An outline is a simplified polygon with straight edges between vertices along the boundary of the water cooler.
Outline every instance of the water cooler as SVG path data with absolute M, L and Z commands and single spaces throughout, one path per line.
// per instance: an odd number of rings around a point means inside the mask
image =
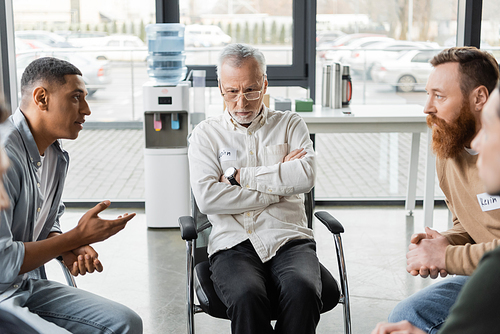
M 145 205 L 147 226 L 153 228 L 161 228 L 178 227 L 178 216 L 190 215 L 190 195 L 189 172 L 187 153 L 187 138 L 190 131 L 189 114 L 189 102 L 190 82 L 182 81 L 186 75 L 184 47 L 184 26 L 180 24 L 153 24 L 146 27 L 148 43 L 148 72 L 150 79 L 143 87 L 144 123 L 145 147 L 144 153 L 145 167 Z

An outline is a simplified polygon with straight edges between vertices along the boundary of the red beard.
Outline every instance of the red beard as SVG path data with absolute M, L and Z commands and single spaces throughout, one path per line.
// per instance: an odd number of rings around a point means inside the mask
M 432 148 L 437 157 L 445 159 L 446 158 L 456 158 L 463 150 L 466 145 L 470 144 L 476 133 L 476 120 L 470 109 L 468 101 L 463 102 L 460 112 L 459 117 L 451 124 L 439 118 L 433 114 L 428 115 L 426 120 L 428 125 L 432 130 Z

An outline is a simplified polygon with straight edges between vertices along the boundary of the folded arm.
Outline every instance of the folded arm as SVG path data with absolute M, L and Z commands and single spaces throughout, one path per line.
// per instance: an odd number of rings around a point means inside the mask
M 218 160 L 217 154 L 215 149 L 206 145 L 209 141 L 201 131 L 194 131 L 190 139 L 189 154 L 189 162 L 191 185 L 192 190 L 201 211 L 206 214 L 238 214 L 245 211 L 263 209 L 271 204 L 279 202 L 279 195 L 261 193 L 244 187 L 230 185 L 219 181 L 223 173 Z
M 241 169 L 241 184 L 246 186 L 250 189 L 265 193 L 283 196 L 287 196 L 309 192 L 313 188 L 315 180 L 315 154 L 306 124 L 299 115 L 290 120 L 287 142 L 289 151 L 282 161 L 268 166 L 246 167 Z M 303 156 L 297 159 L 294 151 L 306 152 Z M 287 159 L 291 154 L 295 158 Z

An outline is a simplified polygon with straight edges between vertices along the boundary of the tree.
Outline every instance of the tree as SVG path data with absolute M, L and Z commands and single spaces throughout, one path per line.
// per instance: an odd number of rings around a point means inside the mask
M 143 20 L 141 18 L 140 27 L 140 36 L 139 36 L 142 41 L 145 42 L 146 42 L 146 37 L 147 39 L 145 27 Z
M 430 21 L 431 17 L 428 14 L 431 8 L 431 0 L 417 0 L 414 4 L 414 17 L 415 23 L 419 26 L 419 30 L 418 39 L 422 41 L 426 41 L 429 40 Z
M 408 0 L 395 0 L 396 9 L 397 17 L 399 21 L 400 25 L 400 29 L 399 38 L 397 39 L 403 40 L 407 40 L 408 22 Z
M 236 25 L 236 40 L 238 43 L 241 42 L 243 38 L 242 37 L 242 33 L 240 24 L 239 21 Z
M 227 26 L 227 31 L 226 33 L 230 36 L 234 38 L 232 31 L 232 25 L 230 22 Z
M 245 21 L 244 38 L 244 43 L 250 44 L 248 43 L 252 42 L 250 40 L 250 30 L 248 20 L 246 23 Z
M 278 41 L 277 30 L 277 26 L 276 21 L 273 20 L 273 22 L 271 28 L 271 37 L 270 35 L 271 44 L 276 45 Z
M 259 44 L 259 28 L 257 23 L 255 23 L 254 26 L 252 37 L 252 41 L 254 45 Z
M 260 34 L 261 38 L 261 42 L 262 44 L 266 44 L 267 40 L 266 29 L 265 23 L 266 22 L 262 21 L 261 26 L 261 32 Z
M 285 33 L 286 33 L 285 29 L 285 25 L 282 25 L 281 28 L 279 38 L 279 44 L 285 44 Z
M 136 28 L 136 26 L 134 22 L 132 20 L 131 25 L 131 34 L 133 35 L 137 35 Z
M 127 34 L 127 27 L 125 21 L 122 26 L 122 32 L 123 34 Z

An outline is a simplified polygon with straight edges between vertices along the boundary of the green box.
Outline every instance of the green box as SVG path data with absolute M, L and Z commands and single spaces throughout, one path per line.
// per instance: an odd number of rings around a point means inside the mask
M 296 99 L 295 102 L 295 111 L 298 112 L 312 112 L 313 110 L 313 100 L 310 98 L 303 98 L 301 99 Z

